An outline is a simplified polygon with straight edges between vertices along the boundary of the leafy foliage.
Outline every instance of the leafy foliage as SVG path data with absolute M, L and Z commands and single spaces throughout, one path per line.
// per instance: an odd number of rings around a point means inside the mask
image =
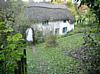
M 1 15 L 0 20 L 0 74 L 14 74 L 15 67 L 17 67 L 17 61 L 21 59 L 22 56 L 24 56 L 23 51 L 24 48 L 25 50 L 25 42 L 23 38 L 22 34 L 18 33 L 15 32 L 13 28 L 13 27 L 15 24 L 15 14 L 13 10 L 8 8 L 4 9 L 0 9 L 0 17 Z
M 77 12 L 74 5 L 73 5 L 71 0 L 68 0 L 66 5 L 67 5 L 68 8 L 75 17 L 77 14 Z
M 45 42 L 46 47 L 55 47 L 57 44 L 57 36 L 52 34 L 47 36 L 46 35 Z
M 81 53 L 82 55 L 82 57 L 80 57 L 84 59 L 81 59 L 81 60 L 82 66 L 81 66 L 84 71 L 82 72 L 85 74 L 99 74 L 100 72 L 100 57 L 99 59 L 100 55 L 100 33 L 99 35 L 100 31 L 100 5 L 99 7 L 100 3 L 99 5 L 100 1 L 98 0 L 82 0 L 82 4 L 87 4 L 85 5 L 89 6 L 90 10 L 86 15 L 87 16 L 81 16 L 81 21 L 83 22 L 81 22 L 85 27 L 88 26 L 91 28 L 89 29 L 88 30 L 84 32 L 84 41 L 85 41 L 84 45 L 85 47 L 83 48 L 83 52 Z M 84 17 L 84 21 L 83 19 Z
M 52 0 L 51 2 L 54 4 L 59 4 L 64 3 L 60 0 Z

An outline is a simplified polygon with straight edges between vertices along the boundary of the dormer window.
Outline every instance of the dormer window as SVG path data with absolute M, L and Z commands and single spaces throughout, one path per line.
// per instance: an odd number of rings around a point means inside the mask
M 64 23 L 66 23 L 66 20 L 63 20 Z
M 79 7 L 81 3 L 81 0 L 72 0 L 72 2 L 73 4 L 78 6 Z

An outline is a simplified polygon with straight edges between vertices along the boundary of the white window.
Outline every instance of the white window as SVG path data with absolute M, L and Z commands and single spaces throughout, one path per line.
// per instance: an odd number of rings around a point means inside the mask
M 63 27 L 62 33 L 66 33 L 67 31 L 67 27 Z

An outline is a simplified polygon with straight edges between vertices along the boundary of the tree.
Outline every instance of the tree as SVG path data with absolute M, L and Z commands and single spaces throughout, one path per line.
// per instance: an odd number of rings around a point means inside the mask
M 15 26 L 15 17 L 17 14 L 16 15 L 14 9 L 11 8 L 12 5 L 11 5 L 10 0 L 6 3 L 8 3 L 8 7 L 7 5 L 6 7 L 2 9 L 1 7 L 0 10 L 0 74 L 14 74 L 14 71 L 17 66 L 17 61 L 21 59 L 22 56 L 24 56 L 23 52 L 25 45 L 25 44 L 22 34 L 18 33 L 17 34 L 13 28 L 14 24 Z M 11 6 L 9 6 L 10 4 Z
M 66 5 L 67 5 L 68 8 L 74 16 L 77 16 L 77 12 L 74 5 L 71 0 L 68 0 Z
M 84 70 L 84 74 L 100 74 L 100 6 L 99 5 L 100 1 L 98 0 L 82 0 L 82 3 L 80 4 L 86 4 L 90 9 L 90 11 L 86 14 L 88 14 L 85 18 L 87 17 L 89 19 L 88 25 L 90 28 L 90 30 L 86 31 L 84 37 L 84 42 L 85 40 L 84 46 L 83 57 L 84 57 L 81 61 L 83 65 L 83 67 L 82 67 Z M 84 26 L 86 24 L 83 23 L 84 21 L 83 19 L 82 21 L 82 16 L 81 19 Z M 92 17 L 96 18 L 96 20 L 92 19 L 93 20 L 90 20 Z

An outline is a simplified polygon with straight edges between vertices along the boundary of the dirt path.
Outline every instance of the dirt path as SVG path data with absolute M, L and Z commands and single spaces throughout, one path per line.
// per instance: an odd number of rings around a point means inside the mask
M 36 49 L 35 45 L 32 45 L 32 48 L 33 56 L 36 51 Z

